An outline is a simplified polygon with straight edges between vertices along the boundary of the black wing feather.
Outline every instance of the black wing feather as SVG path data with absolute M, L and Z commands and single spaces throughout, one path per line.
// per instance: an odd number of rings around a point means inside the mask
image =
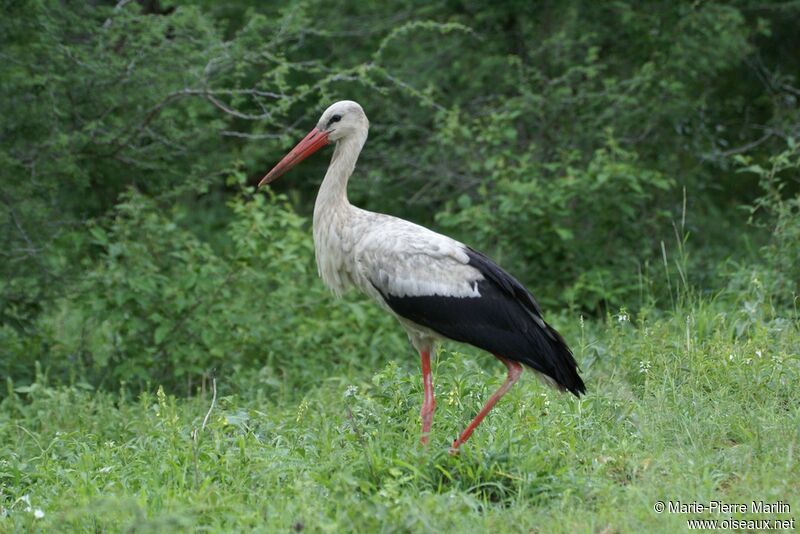
M 520 362 L 553 379 L 560 388 L 568 390 L 577 396 L 585 392 L 585 386 L 577 371 L 577 364 L 569 348 L 559 333 L 542 319 L 540 306 L 524 286 L 485 255 L 470 248 L 465 248 L 470 259 L 468 263 L 482 273 L 485 279 L 477 282 L 481 297 L 452 297 L 436 295 L 398 297 L 379 290 L 386 302 L 395 313 L 455 341 L 467 343 L 492 353 Z

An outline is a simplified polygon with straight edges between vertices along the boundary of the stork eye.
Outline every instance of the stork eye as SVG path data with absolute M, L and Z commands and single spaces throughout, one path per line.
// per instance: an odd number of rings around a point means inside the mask
M 333 115 L 329 121 L 328 125 L 330 125 L 341 120 L 342 116 L 338 114 L 334 115 Z

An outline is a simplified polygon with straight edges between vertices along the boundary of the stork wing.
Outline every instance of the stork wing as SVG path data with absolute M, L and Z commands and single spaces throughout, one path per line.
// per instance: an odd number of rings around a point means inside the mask
M 466 247 L 454 240 L 407 221 L 397 219 L 387 221 L 369 234 L 358 246 L 357 259 L 359 273 L 383 295 L 391 295 L 398 298 L 424 296 L 459 297 L 479 297 L 477 282 L 484 279 L 483 275 L 470 264 Z
M 383 300 L 397 315 L 456 341 L 467 343 L 492 353 L 524 363 L 555 381 L 560 388 L 569 390 L 577 395 L 586 390 L 578 374 L 575 359 L 560 334 L 542 319 L 540 307 L 523 285 L 486 256 L 456 241 L 416 225 L 399 220 L 395 223 L 379 229 L 364 241 L 357 256 L 360 272 L 380 294 Z

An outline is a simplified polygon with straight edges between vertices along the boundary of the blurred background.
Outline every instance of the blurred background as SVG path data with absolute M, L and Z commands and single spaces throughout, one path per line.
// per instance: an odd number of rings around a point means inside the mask
M 324 151 L 262 192 L 253 185 L 311 127 L 328 104 L 344 98 L 360 101 L 371 121 L 370 137 L 350 185 L 350 200 L 358 206 L 407 218 L 453 236 L 490 255 L 533 290 L 555 324 L 574 334 L 579 316 L 588 321 L 622 313 L 663 314 L 688 294 L 719 300 L 725 309 L 796 309 L 800 263 L 800 207 L 797 140 L 800 127 L 800 2 L 726 1 L 667 2 L 517 1 L 322 2 L 181 1 L 5 2 L 0 31 L 0 180 L 0 374 L 18 386 L 46 373 L 50 381 L 111 389 L 161 384 L 171 392 L 191 395 L 215 371 L 270 392 L 304 386 L 332 366 L 344 373 L 371 368 L 410 350 L 399 326 L 357 295 L 335 303 L 317 278 L 308 218 L 331 151 Z

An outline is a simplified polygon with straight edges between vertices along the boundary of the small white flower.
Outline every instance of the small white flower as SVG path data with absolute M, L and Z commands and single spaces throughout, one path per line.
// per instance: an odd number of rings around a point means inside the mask
M 755 353 L 760 359 L 762 356 L 762 351 L 760 350 L 756 350 Z
M 639 364 L 639 372 L 642 373 L 647 374 L 651 368 L 651 362 L 648 360 L 644 361 L 640 361 Z
M 732 361 L 734 360 L 734 354 L 732 353 L 730 354 L 729 355 L 729 360 Z
M 33 514 L 36 519 L 40 519 L 44 518 L 45 514 L 40 508 L 36 508 L 33 510 Z
M 351 398 L 356 396 L 358 392 L 358 387 L 354 385 L 351 385 L 346 388 L 344 395 L 345 398 Z
M 616 317 L 619 323 L 627 322 L 629 321 L 629 317 L 627 313 L 625 312 L 620 312 Z

